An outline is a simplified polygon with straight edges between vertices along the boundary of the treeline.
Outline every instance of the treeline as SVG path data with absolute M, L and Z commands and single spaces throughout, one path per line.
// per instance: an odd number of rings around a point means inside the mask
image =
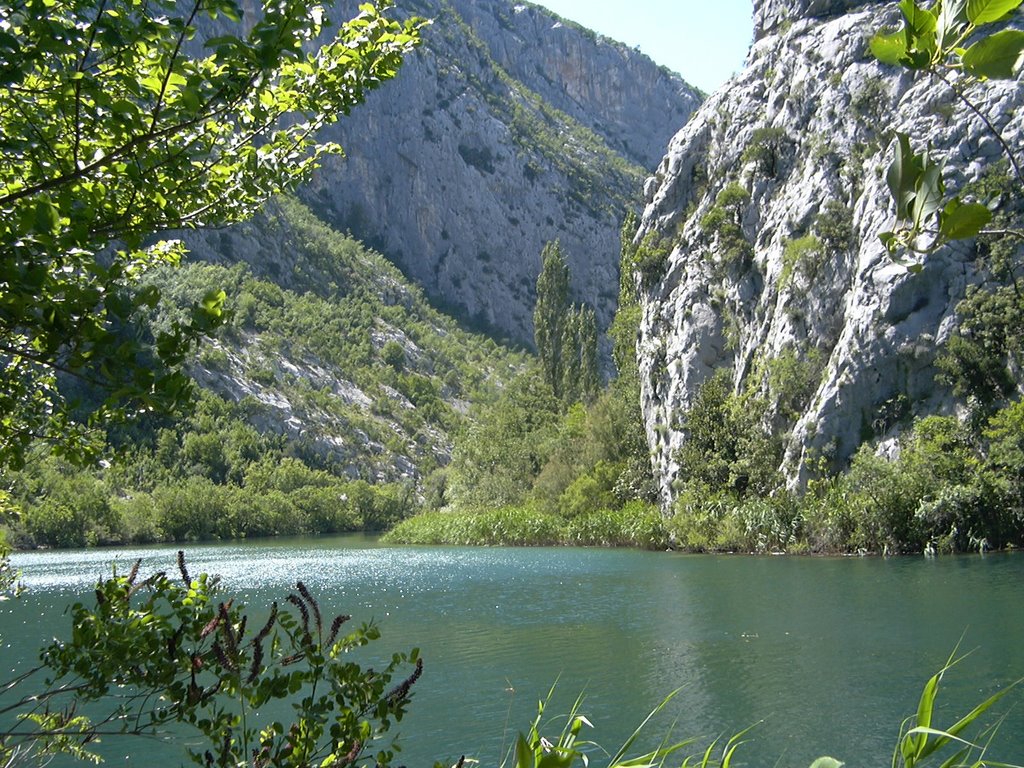
M 653 238 L 633 244 L 634 221 L 626 221 L 623 232 L 623 257 L 619 312 L 611 330 L 619 376 L 592 399 L 559 397 L 557 367 L 546 361 L 544 340 L 539 336 L 540 366 L 517 379 L 495 404 L 483 406 L 457 441 L 451 466 L 444 471 L 445 493 L 433 499 L 439 511 L 405 522 L 389 535 L 393 540 L 426 543 L 591 544 L 681 548 L 698 551 L 888 553 L 978 551 L 1024 545 L 1024 409 L 1017 380 L 1024 367 L 1024 296 L 1019 285 L 1020 250 L 1011 236 L 987 241 L 978 250 L 991 278 L 959 304 L 960 327 L 939 359 L 941 383 L 962 399 L 964 416 L 931 416 L 915 419 L 905 398 L 895 397 L 875 424 L 865 425 L 862 447 L 847 467 L 838 466 L 822 455 L 817 473 L 799 493 L 788 489 L 781 471 L 784 441 L 806 399 L 813 395 L 823 362 L 812 351 L 793 351 L 755 366 L 740 392 L 733 391 L 732 370 L 724 367 L 704 383 L 688 412 L 678 415 L 688 438 L 677 454 L 676 504 L 664 514 L 659 511 L 639 402 L 639 384 L 634 348 L 640 314 L 633 274 L 644 284 L 647 265 L 663 262 L 665 246 Z M 543 283 L 561 285 L 563 272 L 543 269 L 538 284 L 538 311 L 543 307 Z M 877 439 L 899 425 L 901 438 L 880 454 Z
M 120 436 L 124 443 L 114 461 L 100 468 L 84 469 L 50 455 L 33 455 L 25 469 L 11 477 L 10 496 L 19 515 L 9 524 L 8 539 L 14 547 L 65 547 L 173 541 L 198 541 L 279 535 L 312 534 L 385 529 L 418 508 L 412 482 L 372 485 L 363 479 L 350 479 L 315 466 L 317 457 L 305 455 L 284 437 L 260 433 L 244 419 L 245 408 L 204 392 L 193 412 L 180 423 Z
M 640 389 L 634 346 L 640 318 L 636 292 L 628 272 L 624 272 L 618 313 L 610 331 L 618 376 L 602 389 L 597 371 L 596 334 L 580 333 L 580 318 L 593 318 L 587 307 L 574 307 L 568 299 L 569 273 L 559 248 L 553 243 L 544 249 L 535 316 L 539 362 L 516 377 L 493 403 L 479 404 L 457 436 L 451 464 L 434 475 L 435 493 L 428 498 L 433 511 L 404 522 L 388 535 L 391 541 L 412 543 L 621 545 L 660 548 L 669 544 L 668 532 L 656 503 L 657 495 L 640 409 Z M 635 223 L 631 218 L 623 229 L 627 243 Z
M 451 433 L 462 425 L 462 401 L 493 401 L 497 387 L 523 367 L 524 357 L 482 336 L 471 334 L 437 311 L 384 258 L 325 226 L 294 200 L 280 199 L 254 225 L 257 242 L 286 242 L 291 273 L 272 280 L 257 253 L 250 264 L 223 265 L 192 263 L 150 275 L 165 300 L 149 319 L 150 333 L 171 327 L 213 285 L 227 292 L 226 319 L 215 338 L 203 342 L 191 372 L 203 381 L 191 410 L 176 419 L 152 417 L 108 430 L 104 436 L 109 460 L 92 467 L 77 466 L 52 455 L 45 444 L 35 446 L 21 471 L 7 471 L 3 479 L 12 512 L 4 522 L 12 544 L 20 547 L 136 543 L 385 529 L 420 508 L 425 477 L 449 461 Z M 63 384 L 84 401 L 91 395 L 80 383 L 69 381 Z

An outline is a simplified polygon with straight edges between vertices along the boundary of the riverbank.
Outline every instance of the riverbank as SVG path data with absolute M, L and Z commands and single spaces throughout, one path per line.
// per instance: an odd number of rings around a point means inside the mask
M 427 545 L 522 546 L 580 546 L 625 547 L 654 550 L 661 550 L 671 546 L 670 534 L 658 507 L 632 501 L 620 509 L 595 511 L 572 518 L 566 518 L 528 507 L 510 507 L 480 512 L 453 512 L 435 511 L 425 512 L 403 521 L 383 535 L 386 543 Z

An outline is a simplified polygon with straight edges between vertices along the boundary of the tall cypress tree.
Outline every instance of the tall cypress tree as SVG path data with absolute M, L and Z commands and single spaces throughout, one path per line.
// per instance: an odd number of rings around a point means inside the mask
M 564 404 L 570 404 L 580 401 L 582 396 L 580 376 L 581 360 L 580 354 L 581 310 L 574 308 L 567 312 L 563 325 L 561 344 L 562 351 L 561 368 L 561 379 L 562 383 L 560 397 Z
M 577 325 L 578 329 L 577 340 L 579 352 L 579 389 L 580 397 L 585 403 L 590 404 L 595 400 L 600 388 L 600 377 L 598 367 L 598 338 L 596 314 L 592 307 L 585 305 L 577 311 Z
M 536 286 L 537 296 L 534 313 L 535 340 L 544 376 L 557 397 L 561 399 L 563 379 L 562 348 L 566 322 L 569 314 L 569 269 L 556 240 L 544 246 L 541 256 L 542 263 Z

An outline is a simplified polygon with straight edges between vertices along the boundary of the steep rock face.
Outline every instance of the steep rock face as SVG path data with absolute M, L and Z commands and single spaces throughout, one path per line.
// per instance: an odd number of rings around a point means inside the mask
M 618 264 L 617 232 L 624 210 L 637 200 L 642 177 L 653 166 L 668 139 L 699 103 L 699 94 L 640 54 L 563 22 L 538 7 L 501 0 L 405 0 L 402 11 L 436 19 L 424 33 L 424 45 L 405 65 L 400 75 L 327 133 L 345 147 L 347 158 L 329 160 L 301 197 L 327 223 L 347 231 L 383 252 L 437 302 L 519 342 L 532 343 L 531 316 L 542 245 L 559 238 L 572 268 L 575 299 L 594 304 L 603 325 L 609 321 L 615 305 Z
M 780 26 L 801 19 L 821 18 L 840 15 L 857 7 L 868 4 L 868 0 L 754 0 L 754 20 L 755 38 L 759 39 L 768 34 L 779 31 Z
M 959 243 L 933 254 L 917 276 L 891 261 L 877 235 L 893 226 L 893 209 L 883 175 L 892 157 L 892 130 L 910 133 L 919 149 L 927 136 L 947 164 L 946 181 L 956 191 L 1001 156 L 997 142 L 948 90 L 873 61 L 866 49 L 868 35 L 893 19 L 891 4 L 762 2 L 756 9 L 757 35 L 744 72 L 708 100 L 671 143 L 654 179 L 647 183 L 648 199 L 638 238 L 660 237 L 668 251 L 661 274 L 644 286 L 640 360 L 645 421 L 664 501 L 671 504 L 678 471 L 677 453 L 686 438 L 685 416 L 702 384 L 717 368 L 730 368 L 735 391 L 754 390 L 775 399 L 774 424 L 788 431 L 783 469 L 791 484 L 798 487 L 822 461 L 839 469 L 865 440 L 894 436 L 910 416 L 952 411 L 954 399 L 935 379 L 937 354 L 957 325 L 955 308 L 969 286 L 984 281 L 971 243 Z M 972 88 L 968 95 L 1017 147 L 1023 125 L 1018 110 L 1024 99 L 1017 84 L 988 84 Z M 768 382 L 774 360 L 798 360 L 801 394 L 785 414 Z

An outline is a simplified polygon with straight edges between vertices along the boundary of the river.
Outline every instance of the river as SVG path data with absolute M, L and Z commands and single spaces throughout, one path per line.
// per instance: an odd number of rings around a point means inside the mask
M 384 546 L 370 536 L 260 541 L 188 547 L 190 569 L 221 574 L 229 592 L 256 606 L 282 597 L 301 578 L 320 599 L 325 613 L 350 612 L 356 620 L 376 619 L 384 636 L 376 644 L 382 656 L 418 645 L 427 663 L 407 719 L 400 724 L 404 762 L 413 768 L 470 754 L 493 766 L 516 730 L 526 729 L 539 699 L 558 681 L 552 712 L 566 710 L 582 690 L 593 738 L 613 751 L 652 707 L 678 686 L 683 688 L 652 730 L 658 734 L 675 722 L 675 735 L 710 738 L 755 725 L 737 756 L 740 765 L 802 767 L 824 753 L 861 766 L 888 764 L 901 720 L 915 711 L 921 688 L 959 642 L 971 655 L 946 676 L 937 725 L 947 725 L 997 688 L 1024 674 L 1024 556 L 1003 555 L 892 559 L 707 556 L 592 549 L 420 548 Z M 22 553 L 13 558 L 29 590 L 20 600 L 0 604 L 3 679 L 33 660 L 41 644 L 70 632 L 65 606 L 90 592 L 115 559 L 122 569 L 141 556 L 144 572 L 175 568 L 173 547 Z M 1020 691 L 993 744 L 990 757 L 1024 764 L 1024 690 Z M 104 746 L 110 764 L 147 765 L 179 762 L 180 746 L 145 744 L 145 759 L 125 753 L 133 747 L 114 742 Z

